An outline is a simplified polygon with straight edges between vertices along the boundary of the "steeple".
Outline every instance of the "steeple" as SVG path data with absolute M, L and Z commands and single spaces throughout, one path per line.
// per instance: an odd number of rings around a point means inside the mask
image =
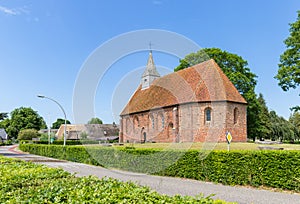
M 141 85 L 142 83 L 142 89 L 146 89 L 149 88 L 152 83 L 155 79 L 160 77 L 160 76 L 156 69 L 156 66 L 155 66 L 152 54 L 152 52 L 150 49 L 149 56 L 146 68 L 142 76 Z

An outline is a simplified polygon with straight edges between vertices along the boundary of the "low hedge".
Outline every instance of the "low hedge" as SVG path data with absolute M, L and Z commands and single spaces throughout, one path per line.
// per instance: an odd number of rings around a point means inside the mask
M 117 168 L 130 171 L 148 173 L 159 175 L 179 177 L 220 183 L 228 185 L 240 185 L 263 186 L 300 192 L 300 151 L 213 151 L 208 154 L 194 150 L 185 151 L 178 151 L 174 150 L 166 151 L 162 151 L 155 149 L 133 149 L 123 148 L 101 147 L 67 146 L 23 144 L 19 146 L 21 150 L 35 154 L 57 158 L 77 162 L 103 166 L 110 168 Z
M 99 141 L 93 140 L 66 140 L 66 145 L 74 145 L 91 144 L 99 144 Z M 39 141 L 25 140 L 21 140 L 20 142 L 21 144 L 25 143 L 42 144 L 47 144 L 50 142 L 46 141 Z M 62 140 L 55 140 L 50 144 L 53 145 L 63 145 L 64 141 Z
M 147 187 L 141 187 L 129 182 L 121 182 L 115 179 L 107 178 L 99 179 L 95 177 L 83 177 L 79 178 L 60 169 L 49 168 L 45 166 L 8 158 L 0 157 L 0 173 L 1 177 L 0 188 L 0 203 L 194 203 L 219 204 L 226 203 L 225 201 L 215 200 L 209 197 L 204 197 L 201 195 L 195 197 L 187 196 L 172 196 L 162 195 L 154 191 Z

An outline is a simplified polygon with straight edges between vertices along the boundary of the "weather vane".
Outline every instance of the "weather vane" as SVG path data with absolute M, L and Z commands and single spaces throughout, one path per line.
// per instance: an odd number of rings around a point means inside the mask
M 149 48 L 152 53 L 152 48 L 153 42 L 152 44 L 150 40 L 149 44 Z

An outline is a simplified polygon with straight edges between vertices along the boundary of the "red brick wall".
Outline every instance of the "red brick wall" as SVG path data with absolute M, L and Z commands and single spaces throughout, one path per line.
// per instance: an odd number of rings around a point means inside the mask
M 121 130 L 120 133 L 120 142 L 139 142 L 144 141 L 144 134 L 146 134 L 146 141 L 161 142 L 202 142 L 206 141 L 215 142 L 227 142 L 225 137 L 226 131 L 230 131 L 233 137 L 233 141 L 239 142 L 243 142 L 247 140 L 246 105 L 232 102 L 214 102 L 212 103 L 195 103 L 177 106 L 161 109 L 155 109 L 148 112 L 134 114 L 126 116 L 122 116 L 120 123 Z M 205 121 L 205 108 L 211 108 L 211 121 Z M 234 111 L 235 107 L 237 111 L 236 123 L 234 123 Z

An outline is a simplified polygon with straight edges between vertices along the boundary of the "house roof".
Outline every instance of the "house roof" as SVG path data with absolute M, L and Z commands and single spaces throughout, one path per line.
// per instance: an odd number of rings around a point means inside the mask
M 0 137 L 5 140 L 7 139 L 7 134 L 5 130 L 1 128 L 0 131 Z
M 119 125 L 107 124 L 67 124 L 66 127 L 67 135 L 67 139 L 80 139 L 80 134 L 84 132 L 88 135 L 89 139 L 95 139 L 107 136 L 116 136 L 119 129 Z M 64 124 L 62 124 L 55 135 L 59 138 L 62 138 L 64 133 Z
M 228 101 L 247 104 L 246 100 L 241 95 L 232 83 L 213 59 L 209 60 L 193 66 L 167 75 L 159 78 L 154 81 L 149 88 L 142 90 L 141 85 L 137 89 L 120 115 L 125 115 L 139 112 L 148 111 L 152 109 L 194 102 L 205 102 Z

